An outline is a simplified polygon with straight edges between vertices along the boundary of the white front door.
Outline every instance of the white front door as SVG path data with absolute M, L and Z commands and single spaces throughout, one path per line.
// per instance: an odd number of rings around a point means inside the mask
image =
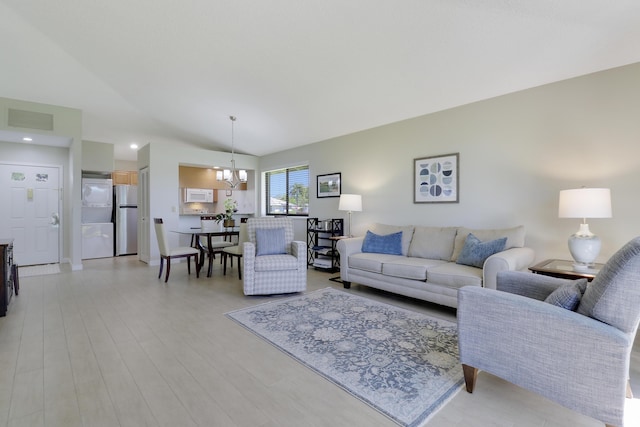
M 0 236 L 14 238 L 14 260 L 17 265 L 28 265 L 52 263 L 59 263 L 60 233 L 61 214 L 59 209 L 61 193 L 59 185 L 60 167 L 11 164 L 0 164 Z

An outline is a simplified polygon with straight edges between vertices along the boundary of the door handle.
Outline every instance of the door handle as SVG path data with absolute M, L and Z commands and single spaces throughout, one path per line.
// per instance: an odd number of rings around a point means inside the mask
M 50 220 L 50 224 L 53 226 L 58 226 L 60 222 L 59 215 L 58 213 L 52 213 L 51 216 Z

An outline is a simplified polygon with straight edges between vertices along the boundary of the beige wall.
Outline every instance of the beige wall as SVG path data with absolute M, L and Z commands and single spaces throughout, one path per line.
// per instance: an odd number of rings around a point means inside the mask
M 311 171 L 310 216 L 347 218 L 346 213 L 337 210 L 338 198 L 315 198 L 315 179 L 318 174 L 342 172 L 342 193 L 358 193 L 363 195 L 363 212 L 353 214 L 354 234 L 363 234 L 367 224 L 376 221 L 395 224 L 462 225 L 481 228 L 526 225 L 527 244 L 536 250 L 537 258 L 569 257 L 565 239 L 577 230 L 580 220 L 556 217 L 559 190 L 584 186 L 612 188 L 613 219 L 590 219 L 591 229 L 603 239 L 600 261 L 604 260 L 629 239 L 640 234 L 638 185 L 640 178 L 640 63 L 544 86 L 377 128 L 262 157 L 259 166 L 264 171 L 284 166 L 308 163 Z M 460 201 L 456 204 L 413 204 L 413 158 L 460 152 Z
M 82 171 L 107 172 L 112 172 L 114 169 L 114 146 L 113 144 L 88 141 L 83 141 L 82 150 Z

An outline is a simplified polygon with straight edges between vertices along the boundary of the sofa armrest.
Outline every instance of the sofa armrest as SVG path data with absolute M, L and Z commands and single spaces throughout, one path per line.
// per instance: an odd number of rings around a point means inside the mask
M 624 403 L 629 364 L 629 353 L 634 337 L 624 333 L 616 328 L 586 316 L 538 300 L 495 290 L 469 286 L 459 289 L 457 315 L 459 339 L 459 353 L 461 363 L 489 372 L 512 383 L 540 394 L 567 407 L 586 414 L 603 415 L 600 411 L 617 412 Z
M 292 241 L 291 246 L 291 254 L 297 258 L 298 262 L 299 268 L 303 268 L 306 269 L 307 261 L 307 246 L 305 242 L 301 241 Z
M 356 253 L 360 253 L 362 248 L 362 244 L 364 240 L 364 237 L 355 237 L 343 239 L 338 240 L 336 247 L 339 253 L 340 259 L 340 274 L 341 280 L 348 282 L 350 281 L 349 275 L 348 260 L 349 256 Z
M 539 300 L 543 300 L 559 287 L 567 283 L 573 282 L 573 279 L 565 279 L 536 274 L 520 271 L 502 271 L 497 274 L 496 288 L 497 290 L 519 295 Z
M 487 258 L 483 266 L 483 286 L 490 289 L 496 289 L 496 281 L 497 273 L 501 271 L 518 271 L 526 268 L 533 263 L 535 256 L 534 249 L 523 247 L 513 248 L 495 254 Z

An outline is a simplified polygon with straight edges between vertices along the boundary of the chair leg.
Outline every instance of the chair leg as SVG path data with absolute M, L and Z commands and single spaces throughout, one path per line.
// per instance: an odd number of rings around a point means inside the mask
M 196 273 L 196 277 L 199 278 L 200 268 L 199 260 L 199 256 L 198 254 L 194 254 L 195 259 Z
M 160 263 L 158 279 L 160 279 L 162 275 L 164 263 L 164 259 L 161 255 Z
M 226 275 L 227 263 L 228 254 L 225 252 L 224 251 L 222 255 L 223 261 L 222 259 L 223 265 L 223 275 Z
M 462 364 L 463 371 L 465 382 L 467 392 L 472 393 L 475 387 L 475 383 L 477 378 L 478 369 L 464 364 Z
M 191 256 L 187 256 L 187 265 L 188 275 L 192 274 L 191 273 L 191 266 L 190 268 L 191 262 Z
M 165 283 L 169 282 L 168 281 L 169 275 L 170 275 L 171 261 L 170 262 L 171 258 L 169 257 L 167 257 L 167 267 L 166 272 Z
M 240 256 L 238 259 L 238 266 L 239 280 L 242 280 L 242 273 L 241 268 L 242 270 L 242 264 Z M 232 258 L 233 260 L 233 257 Z
M 212 273 L 212 262 L 215 257 L 216 256 L 212 253 L 210 253 L 209 256 L 208 266 L 208 270 L 207 277 L 211 277 Z

